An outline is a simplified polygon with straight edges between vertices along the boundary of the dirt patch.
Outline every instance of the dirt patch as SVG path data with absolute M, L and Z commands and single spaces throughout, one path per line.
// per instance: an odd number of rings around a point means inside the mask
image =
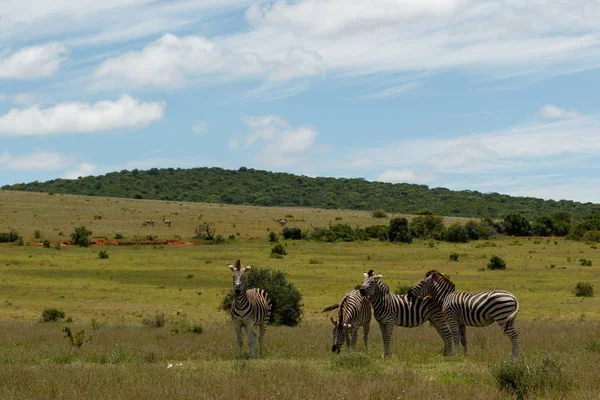
M 194 243 L 192 242 L 180 240 L 159 240 L 151 241 L 147 240 L 137 241 L 128 241 L 108 240 L 104 240 L 100 239 L 98 240 L 92 240 L 91 243 L 92 245 L 103 246 L 123 246 L 146 245 L 160 245 L 181 246 L 185 246 L 194 245 Z M 61 241 L 59 245 L 62 247 L 75 245 L 71 242 L 65 241 Z M 27 243 L 28 246 L 39 247 L 43 246 L 43 243 L 34 242 L 30 243 Z M 51 242 L 50 245 L 55 246 L 56 242 Z

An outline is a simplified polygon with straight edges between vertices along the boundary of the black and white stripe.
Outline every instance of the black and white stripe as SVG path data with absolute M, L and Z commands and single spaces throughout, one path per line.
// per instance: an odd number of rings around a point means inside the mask
M 421 298 L 431 297 L 442 311 L 452 331 L 453 345 L 453 352 L 459 353 L 459 339 L 467 353 L 466 326 L 481 327 L 487 326 L 496 321 L 510 339 L 512 344 L 512 356 L 519 356 L 519 349 L 517 339 L 517 333 L 514 327 L 514 323 L 519 309 L 519 305 L 514 295 L 506 291 L 500 290 L 495 290 L 478 293 L 455 291 L 455 285 L 447 278 L 437 271 L 432 270 L 427 273 L 426 277 L 409 289 L 409 295 Z
M 348 349 L 355 349 L 358 337 L 359 328 L 363 327 L 363 339 L 366 351 L 368 351 L 368 336 L 370 327 L 371 313 L 371 305 L 368 299 L 360 294 L 359 290 L 352 290 L 347 292 L 341 302 L 326 308 L 323 312 L 331 311 L 338 308 L 338 319 L 330 318 L 334 326 L 333 331 L 333 341 L 332 352 L 339 353 L 345 341 Z
M 232 303 L 231 312 L 232 319 L 237 336 L 238 348 L 238 352 L 242 354 L 243 339 L 242 338 L 242 328 L 245 328 L 248 335 L 249 356 L 253 357 L 256 338 L 254 327 L 259 325 L 259 356 L 262 356 L 264 337 L 266 330 L 266 325 L 269 319 L 271 304 L 267 292 L 258 288 L 254 288 L 246 290 L 246 272 L 252 268 L 249 266 L 242 268 L 239 260 L 237 260 L 235 266 L 227 265 L 233 273 L 233 280 L 234 298 Z
M 444 342 L 444 352 L 447 356 L 451 351 L 451 332 L 441 311 L 434 302 L 427 299 L 418 298 L 410 299 L 405 295 L 391 294 L 387 285 L 379 279 L 384 275 L 376 275 L 372 270 L 365 274 L 360 291 L 361 295 L 368 296 L 373 307 L 374 315 L 380 326 L 384 344 L 384 356 L 391 356 L 391 340 L 394 326 L 415 327 L 422 325 L 426 321 L 430 321 Z

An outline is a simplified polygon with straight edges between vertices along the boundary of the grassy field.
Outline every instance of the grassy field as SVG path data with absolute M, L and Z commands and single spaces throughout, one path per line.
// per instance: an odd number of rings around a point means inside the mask
M 237 239 L 218 245 L 94 246 L 87 248 L 0 245 L 0 398 L 340 398 L 512 398 L 495 386 L 493 366 L 507 359 L 511 345 L 497 326 L 467 330 L 471 354 L 445 358 L 440 355 L 441 341 L 432 328 L 395 329 L 392 359 L 381 360 L 381 335 L 374 319 L 371 326 L 371 351 L 365 355 L 360 344 L 357 353 L 331 355 L 331 323 L 319 310 L 339 300 L 345 292 L 361 282 L 363 271 L 373 268 L 391 288 L 412 284 L 433 268 L 448 274 L 460 290 L 478 291 L 500 287 L 515 294 L 521 303 L 517 325 L 523 358 L 534 365 L 547 358 L 563 366 L 561 376 L 572 385 L 540 388 L 532 396 L 543 398 L 600 398 L 600 374 L 596 371 L 600 352 L 600 297 L 576 298 L 572 292 L 577 282 L 590 282 L 600 291 L 600 251 L 591 245 L 554 238 L 507 238 L 459 244 L 418 241 L 410 245 L 395 245 L 376 241 L 349 243 L 283 242 L 289 254 L 282 259 L 270 258 L 269 230 L 281 231 L 276 219 L 288 218 L 288 226 L 307 228 L 335 223 L 364 226 L 389 222 L 361 211 L 250 207 L 11 192 L 0 191 L 0 232 L 16 229 L 28 243 L 67 240 L 74 226 L 84 225 L 99 237 L 113 238 L 119 232 L 127 241 L 155 235 L 159 239 L 190 240 L 200 221 L 214 222 L 218 234 Z M 224 265 L 239 259 L 245 264 L 284 270 L 304 297 L 304 321 L 296 328 L 268 327 L 264 360 L 246 360 L 235 355 L 234 332 L 227 313 L 218 310 L 221 299 L 231 288 L 230 272 Z M 46 306 L 61 309 L 72 319 L 72 331 L 84 330 L 94 338 L 80 348 L 71 345 L 62 332 L 63 323 L 40 323 L 40 315 Z M 502 257 L 508 265 L 505 271 L 491 271 L 484 268 L 492 254 Z M 171 329 L 186 324 L 202 325 L 202 334 L 171 334 Z M 141 322 L 153 319 L 157 313 L 165 313 L 166 325 L 160 329 Z M 142 226 L 148 217 L 158 221 L 155 227 Z M 460 254 L 458 262 L 448 261 L 451 251 Z M 97 252 L 105 248 L 110 258 L 100 259 Z M 161 225 L 162 218 L 172 219 L 172 228 Z M 592 260 L 592 266 L 580 266 L 581 258 Z M 92 318 L 102 327 L 92 329 Z

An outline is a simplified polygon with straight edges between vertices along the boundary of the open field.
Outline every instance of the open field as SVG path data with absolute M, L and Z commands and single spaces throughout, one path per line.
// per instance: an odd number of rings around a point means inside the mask
M 331 355 L 331 325 L 320 309 L 337 301 L 362 280 L 362 272 L 373 268 L 391 288 L 416 282 L 431 268 L 447 273 L 460 290 L 476 291 L 499 288 L 513 292 L 521 302 L 517 325 L 524 359 L 534 361 L 549 357 L 562 363 L 572 386 L 567 390 L 543 390 L 535 395 L 544 398 L 600 398 L 600 374 L 597 366 L 600 348 L 600 251 L 587 244 L 555 238 L 506 238 L 462 244 L 416 242 L 410 245 L 396 245 L 374 241 L 349 243 L 283 242 L 289 254 L 282 259 L 271 259 L 267 231 L 281 229 L 276 220 L 286 217 L 289 225 L 304 228 L 338 222 L 362 226 L 388 223 L 388 219 L 374 219 L 369 212 L 288 208 L 268 208 L 24 193 L 0 191 L 0 233 L 15 228 L 29 242 L 67 240 L 74 226 L 84 225 L 96 235 L 111 238 L 118 233 L 131 240 L 152 235 L 162 239 L 190 239 L 199 221 L 215 222 L 218 234 L 237 238 L 220 245 L 166 246 L 107 246 L 109 259 L 98 258 L 99 246 L 52 248 L 0 244 L 0 398 L 326 398 L 511 398 L 497 389 L 489 367 L 508 358 L 510 343 L 497 326 L 467 330 L 471 354 L 445 358 L 440 355 L 441 340 L 429 326 L 412 329 L 395 329 L 392 359 L 379 360 L 382 349 L 381 336 L 374 318 L 371 325 L 371 352 L 364 356 L 360 340 L 357 354 Z M 235 357 L 234 334 L 226 313 L 218 310 L 221 299 L 231 288 L 231 275 L 224 265 L 240 258 L 244 264 L 281 269 L 304 296 L 304 322 L 297 328 L 269 327 L 266 338 L 266 357 L 262 360 L 246 360 Z M 73 319 L 72 331 L 84 329 L 94 338 L 79 349 L 70 345 L 61 330 L 64 324 L 38 323 L 44 307 L 60 308 Z M 203 334 L 170 334 L 170 328 L 184 322 L 203 325 Z M 571 291 L 579 281 L 594 283 L 596 297 L 576 298 Z M 505 272 L 484 269 L 491 255 L 498 255 L 508 263 Z M 164 312 L 167 326 L 153 329 L 140 321 Z M 157 220 L 156 227 L 144 227 L 142 222 L 149 217 Z M 461 254 L 458 262 L 447 261 L 451 251 Z M 161 225 L 162 217 L 173 220 L 171 229 Z M 580 258 L 590 259 L 593 266 L 580 266 Z M 91 318 L 105 325 L 93 331 Z M 39 230 L 42 237 L 34 239 L 34 231 Z

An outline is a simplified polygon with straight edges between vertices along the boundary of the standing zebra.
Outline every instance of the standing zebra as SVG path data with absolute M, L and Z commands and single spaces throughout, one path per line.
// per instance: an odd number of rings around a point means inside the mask
M 384 275 L 375 275 L 372 269 L 368 273 L 364 273 L 364 278 L 360 291 L 361 295 L 368 296 L 373 307 L 375 317 L 379 324 L 382 334 L 384 345 L 384 356 L 391 356 L 391 340 L 394 326 L 415 327 L 422 325 L 425 321 L 429 321 L 434 327 L 443 340 L 444 344 L 444 354 L 449 355 L 451 351 L 451 332 L 440 309 L 431 300 L 418 298 L 410 299 L 405 295 L 391 294 L 387 285 L 380 280 Z
M 485 327 L 496 321 L 510 339 L 512 343 L 512 356 L 519 356 L 519 349 L 517 341 L 517 335 L 514 324 L 519 308 L 518 302 L 513 294 L 502 290 L 495 290 L 478 293 L 455 291 L 455 285 L 447 278 L 435 270 L 427 272 L 426 277 L 410 288 L 409 295 L 421 298 L 431 297 L 443 313 L 451 329 L 453 342 L 453 352 L 457 353 L 460 351 L 459 344 L 459 336 L 465 352 L 467 352 L 466 326 Z
M 359 328 L 363 326 L 363 339 L 366 351 L 368 351 L 368 336 L 370 327 L 371 313 L 371 305 L 368 299 L 360 295 L 359 290 L 352 290 L 347 292 L 341 302 L 324 309 L 323 312 L 327 312 L 338 308 L 338 320 L 330 318 L 334 326 L 333 331 L 333 341 L 332 352 L 339 353 L 345 341 L 348 349 L 355 349 L 357 341 Z
M 254 354 L 254 347 L 256 339 L 256 335 L 254 331 L 255 326 L 259 325 L 259 356 L 262 357 L 262 352 L 266 325 L 269 319 L 271 307 L 271 303 L 267 292 L 258 288 L 254 288 L 246 290 L 246 272 L 251 269 L 251 266 L 241 267 L 240 260 L 236 260 L 235 266 L 228 265 L 229 269 L 233 272 L 233 280 L 234 298 L 232 302 L 231 311 L 232 320 L 237 334 L 238 350 L 239 354 L 242 354 L 243 339 L 242 338 L 242 326 L 248 334 L 249 357 L 252 358 Z
M 166 226 L 171 227 L 171 220 L 169 219 L 164 219 L 163 217 L 163 222 L 165 225 Z

